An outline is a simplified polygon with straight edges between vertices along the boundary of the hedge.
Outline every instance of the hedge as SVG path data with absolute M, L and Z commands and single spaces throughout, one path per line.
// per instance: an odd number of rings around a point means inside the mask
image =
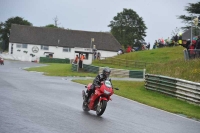
M 65 63 L 69 64 L 70 63 L 70 59 L 66 58 L 66 59 L 52 58 L 44 57 L 40 57 L 40 63 Z

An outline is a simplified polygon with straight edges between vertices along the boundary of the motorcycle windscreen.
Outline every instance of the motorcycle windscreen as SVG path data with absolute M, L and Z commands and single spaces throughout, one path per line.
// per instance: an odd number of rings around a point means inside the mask
M 107 80 L 105 82 L 105 86 L 109 88 L 112 88 L 111 82 Z

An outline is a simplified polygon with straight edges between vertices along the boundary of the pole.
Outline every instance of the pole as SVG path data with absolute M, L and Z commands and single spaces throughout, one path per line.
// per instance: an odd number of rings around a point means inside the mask
M 192 42 L 192 24 L 191 26 L 191 44 Z
M 91 46 L 90 44 L 91 51 L 92 53 L 92 38 L 91 40 Z
M 94 38 L 91 38 L 91 46 L 90 44 L 91 51 L 92 53 L 92 43 L 94 40 Z
M 192 23 L 193 19 L 192 21 L 193 17 L 193 15 L 191 13 L 191 40 L 190 40 L 192 44 L 192 25 L 193 21 Z

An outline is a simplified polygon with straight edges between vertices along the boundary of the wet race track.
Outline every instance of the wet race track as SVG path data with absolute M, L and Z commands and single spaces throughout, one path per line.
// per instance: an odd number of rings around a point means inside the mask
M 82 112 L 82 101 L 81 92 L 84 88 L 84 85 L 71 82 L 67 77 L 53 77 L 45 76 L 40 73 L 34 72 L 28 72 L 20 68 L 38 66 L 41 64 L 27 62 L 11 61 L 5 61 L 5 65 L 0 66 L 0 133 L 200 133 L 200 122 L 162 111 L 118 96 L 114 95 L 112 97 L 113 101 L 108 102 L 107 108 L 102 117 L 97 117 L 93 110 L 88 113 Z

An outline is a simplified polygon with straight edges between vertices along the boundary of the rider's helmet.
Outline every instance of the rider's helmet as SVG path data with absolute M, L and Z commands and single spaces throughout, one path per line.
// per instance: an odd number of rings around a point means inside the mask
M 103 73 L 104 78 L 108 78 L 111 72 L 111 71 L 109 67 L 106 67 L 104 68 L 102 73 Z

